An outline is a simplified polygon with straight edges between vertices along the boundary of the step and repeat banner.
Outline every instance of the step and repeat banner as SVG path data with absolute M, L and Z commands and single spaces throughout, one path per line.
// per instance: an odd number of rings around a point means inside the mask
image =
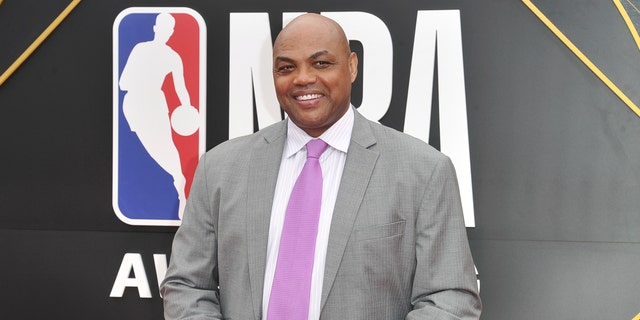
M 251 133 L 283 119 L 272 85 L 271 46 L 279 30 L 298 14 L 318 12 L 340 22 L 360 59 L 359 76 L 354 84 L 353 103 L 364 116 L 422 139 L 451 157 L 458 175 L 466 223 L 484 305 L 483 319 L 640 319 L 640 76 L 640 0 L 564 1 L 535 0 L 455 1 L 257 1 L 154 0 L 144 1 L 0 0 L 0 138 L 2 142 L 0 197 L 0 273 L 0 317 L 15 319 L 162 319 L 162 299 L 157 288 L 166 271 L 172 239 L 181 218 L 199 156 L 225 140 Z

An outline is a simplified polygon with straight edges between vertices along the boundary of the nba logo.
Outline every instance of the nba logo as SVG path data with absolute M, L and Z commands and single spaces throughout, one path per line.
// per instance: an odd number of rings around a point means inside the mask
M 179 225 L 199 158 L 205 151 L 206 110 L 205 101 L 206 28 L 203 18 L 190 8 L 127 8 L 116 17 L 113 29 L 113 206 L 115 213 L 123 222 L 133 225 Z

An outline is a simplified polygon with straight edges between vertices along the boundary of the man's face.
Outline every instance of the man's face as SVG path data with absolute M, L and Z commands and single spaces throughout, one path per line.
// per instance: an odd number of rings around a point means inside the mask
M 340 33 L 323 24 L 308 24 L 302 23 L 296 25 L 280 35 L 274 47 L 274 80 L 276 92 L 280 105 L 292 121 L 310 135 L 316 138 L 338 120 L 349 109 L 351 86 L 357 74 L 357 58 L 354 53 L 350 53 L 346 40 L 341 40 Z

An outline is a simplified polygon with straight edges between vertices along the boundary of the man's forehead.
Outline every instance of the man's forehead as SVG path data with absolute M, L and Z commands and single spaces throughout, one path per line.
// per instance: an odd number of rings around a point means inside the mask
M 279 35 L 274 44 L 275 47 L 280 47 L 291 50 L 295 48 L 303 46 L 310 47 L 317 47 L 324 46 L 328 47 L 337 45 L 340 41 L 341 38 L 334 32 L 330 32 L 329 30 L 303 30 L 297 29 L 290 32 L 284 32 L 280 35 Z
M 282 38 L 274 44 L 273 53 L 273 57 L 283 56 L 294 57 L 301 59 L 311 58 L 326 55 L 336 55 L 346 50 L 348 51 L 348 45 L 339 40 L 326 38 L 327 37 L 311 37 L 287 38 Z
M 310 60 L 322 57 L 327 55 L 332 56 L 333 54 L 328 50 L 322 50 L 313 52 L 313 51 L 308 53 L 300 52 L 289 52 L 285 51 L 281 52 L 274 52 L 274 57 L 275 61 L 288 61 L 290 62 L 299 59 L 308 59 Z

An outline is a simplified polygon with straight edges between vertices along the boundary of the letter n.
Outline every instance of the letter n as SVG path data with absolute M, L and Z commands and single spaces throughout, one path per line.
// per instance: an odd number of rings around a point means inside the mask
M 229 76 L 229 138 L 250 134 L 254 132 L 254 112 L 253 107 L 255 103 L 258 127 L 263 128 L 282 119 L 274 88 L 272 72 L 272 43 L 268 13 L 230 13 Z

